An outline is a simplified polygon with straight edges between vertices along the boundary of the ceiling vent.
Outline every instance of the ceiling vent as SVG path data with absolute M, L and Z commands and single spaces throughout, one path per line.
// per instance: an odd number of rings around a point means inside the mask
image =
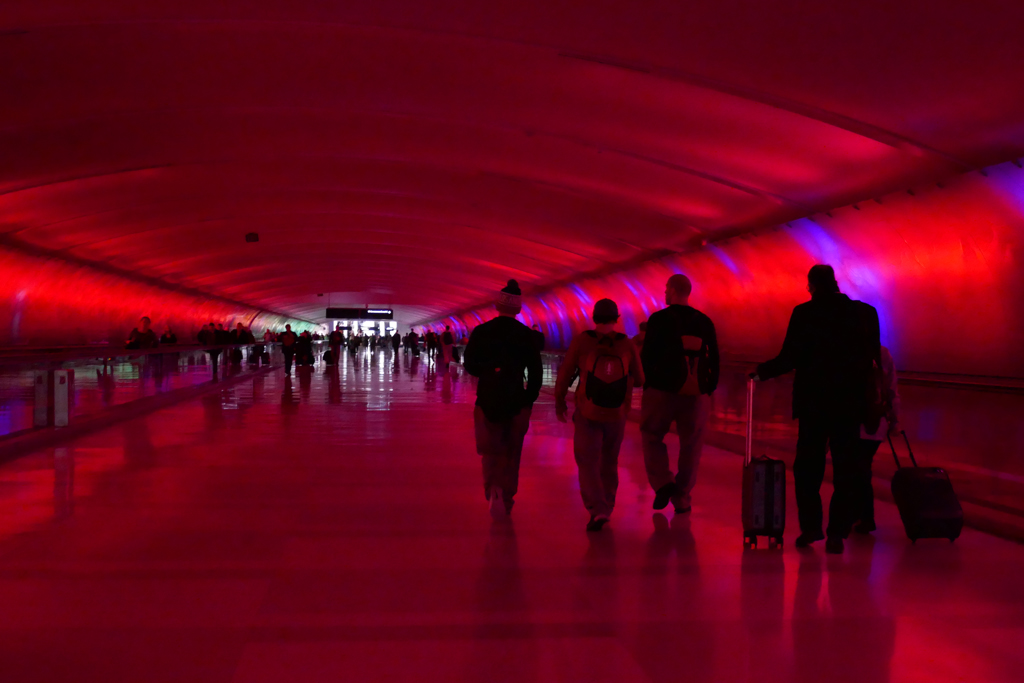
M 249 243 L 254 243 L 259 241 L 259 236 L 257 232 L 252 232 L 245 235 L 245 241 Z

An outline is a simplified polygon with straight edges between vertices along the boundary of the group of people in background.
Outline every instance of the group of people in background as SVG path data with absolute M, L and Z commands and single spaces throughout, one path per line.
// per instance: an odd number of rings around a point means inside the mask
M 140 320 L 138 326 L 133 329 L 126 340 L 126 349 L 150 349 L 155 348 L 161 345 L 173 345 L 177 344 L 177 337 L 168 323 L 164 333 L 158 338 L 155 332 L 151 327 L 152 323 L 149 317 L 143 316 Z
M 557 374 L 554 393 L 556 418 L 568 421 L 568 393 L 575 382 L 574 449 L 582 501 L 590 516 L 585 529 L 599 532 L 612 517 L 618 485 L 618 459 L 635 388 L 642 387 L 640 426 L 644 463 L 656 511 L 672 504 L 675 514 L 689 514 L 714 392 L 721 376 L 716 328 L 709 317 L 689 304 L 693 283 L 683 274 L 674 274 L 666 281 L 665 308 L 652 314 L 632 339 L 615 329 L 620 317 L 617 304 L 608 298 L 595 302 L 592 314 L 594 326 L 573 338 Z M 831 266 L 815 265 L 808 274 L 810 301 L 794 309 L 780 355 L 758 366 L 750 378 L 763 381 L 795 370 L 793 406 L 799 429 L 794 475 L 801 533 L 795 544 L 802 548 L 827 537 L 826 552 L 840 553 L 851 530 L 867 534 L 875 529 L 870 464 L 881 440 L 899 428 L 896 377 L 892 356 L 880 343 L 877 311 L 871 306 L 841 294 Z M 515 319 L 521 310 L 521 288 L 513 279 L 499 292 L 495 305 L 499 316 L 474 328 L 465 351 L 465 369 L 478 379 L 474 416 L 476 447 L 482 461 L 484 496 L 495 519 L 507 518 L 515 502 L 524 440 L 541 387 L 543 336 Z M 828 450 L 832 453 L 834 480 L 827 535 L 824 531 L 820 493 Z M 680 441 L 673 468 L 664 438 L 674 425 Z

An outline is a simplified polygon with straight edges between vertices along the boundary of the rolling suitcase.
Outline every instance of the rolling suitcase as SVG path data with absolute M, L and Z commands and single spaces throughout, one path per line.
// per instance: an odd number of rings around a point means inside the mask
M 769 537 L 769 548 L 782 547 L 785 524 L 786 490 L 786 467 L 783 461 L 761 456 L 753 459 L 753 404 L 754 380 L 750 379 L 747 386 L 746 407 L 747 418 L 743 478 L 742 518 L 745 548 L 756 548 L 758 536 Z
M 918 467 L 905 432 L 901 432 L 904 438 L 913 467 L 902 468 L 891 438 L 887 437 L 897 468 L 891 482 L 891 492 L 900 514 L 907 536 L 914 542 L 920 538 L 948 538 L 952 543 L 960 535 L 963 525 L 963 512 L 946 471 L 937 467 Z

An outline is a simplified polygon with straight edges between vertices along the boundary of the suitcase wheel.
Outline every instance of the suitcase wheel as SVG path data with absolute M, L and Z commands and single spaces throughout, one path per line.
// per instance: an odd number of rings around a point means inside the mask
M 768 544 L 769 549 L 783 548 L 783 537 L 773 537 L 769 539 L 769 546 Z
M 757 546 L 757 540 L 756 536 L 744 536 L 744 549 L 755 549 Z

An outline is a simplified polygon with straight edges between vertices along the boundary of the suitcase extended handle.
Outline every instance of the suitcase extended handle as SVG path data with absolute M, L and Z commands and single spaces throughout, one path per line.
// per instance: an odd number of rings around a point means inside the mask
M 749 465 L 752 459 L 753 423 L 753 399 L 755 380 L 750 378 L 747 383 L 746 406 L 746 428 L 745 441 L 744 466 Z
M 915 468 L 919 466 L 918 465 L 915 458 L 907 436 L 904 430 L 899 431 L 903 437 L 908 449 L 909 457 Z M 897 469 L 902 468 L 891 438 L 891 435 L 887 434 L 887 439 L 891 449 Z

